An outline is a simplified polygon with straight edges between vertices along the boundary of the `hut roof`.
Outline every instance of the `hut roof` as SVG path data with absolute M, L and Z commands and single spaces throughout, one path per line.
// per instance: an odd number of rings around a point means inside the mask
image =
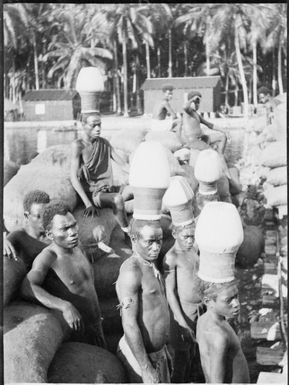
M 220 80 L 220 76 L 200 76 L 198 77 L 185 77 L 163 78 L 158 78 L 146 79 L 141 88 L 144 90 L 161 89 L 165 85 L 169 84 L 173 86 L 177 89 L 206 88 L 211 88 L 215 87 Z
M 23 100 L 28 101 L 46 101 L 65 100 L 72 100 L 78 92 L 75 90 L 53 89 L 43 89 L 41 90 L 36 90 L 28 91 L 23 98 Z

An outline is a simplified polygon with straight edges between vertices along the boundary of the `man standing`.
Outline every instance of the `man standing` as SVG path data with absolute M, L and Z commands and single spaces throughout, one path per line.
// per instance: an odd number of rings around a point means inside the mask
M 174 87 L 171 85 L 164 85 L 162 89 L 163 95 L 163 99 L 161 103 L 160 103 L 158 107 L 154 118 L 160 120 L 165 120 L 167 116 L 169 116 L 173 119 L 176 119 L 177 117 L 176 113 L 169 102 L 172 100 Z
M 72 155 L 70 179 L 72 184 L 85 206 L 84 216 L 97 215 L 100 208 L 111 207 L 121 228 L 125 234 L 125 240 L 129 243 L 128 230 L 128 222 L 124 206 L 124 197 L 120 193 L 116 192 L 116 189 L 113 184 L 111 158 L 128 169 L 128 165 L 124 162 L 105 138 L 100 137 L 101 131 L 101 121 L 100 117 L 96 112 L 84 117 L 83 125 L 84 133 L 84 138 L 75 140 L 72 145 Z M 128 199 L 129 194 L 125 199 Z
M 183 121 L 181 131 L 182 138 L 185 144 L 192 148 L 201 150 L 206 149 L 211 147 L 208 145 L 214 145 L 216 149 L 219 153 L 224 153 L 227 140 L 226 135 L 223 131 L 215 128 L 213 124 L 209 122 L 202 118 L 197 111 L 198 111 L 202 96 L 199 92 L 195 91 L 191 91 L 188 95 L 188 100 L 184 108 Z M 200 125 L 201 123 L 205 125 L 210 129 L 215 131 L 219 133 L 218 138 L 212 140 L 206 135 L 204 135 Z
M 22 286 L 22 293 L 25 298 L 36 300 L 44 306 L 61 312 L 64 319 L 72 330 L 72 340 L 93 344 L 97 345 L 101 347 L 106 347 L 101 321 L 101 314 L 97 294 L 95 290 L 93 271 L 87 259 L 78 245 L 78 228 L 77 223 L 74 217 L 70 212 L 68 207 L 60 203 L 54 203 L 46 207 L 43 216 L 43 224 L 51 244 L 44 249 L 35 259 L 31 269 L 24 280 Z
M 159 221 L 154 221 L 132 219 L 130 235 L 132 240 L 133 250 L 133 255 L 122 264 L 116 284 L 116 289 L 120 305 L 124 334 L 119 343 L 118 355 L 127 370 L 129 381 L 135 383 L 170 383 L 169 360 L 169 354 L 166 346 L 169 341 L 169 331 L 170 319 L 168 305 L 166 300 L 164 287 L 160 273 L 155 267 L 162 243 L 162 231 Z
M 202 283 L 197 274 L 199 265 L 199 258 L 194 248 L 195 232 L 195 226 L 192 205 L 192 200 L 194 196 L 187 181 L 182 177 L 178 176 L 171 179 L 171 183 L 163 199 L 164 205 L 170 209 L 172 220 L 172 234 L 175 239 L 175 243 L 165 256 L 163 263 L 164 274 L 167 299 L 172 313 L 171 324 L 171 343 L 174 350 L 174 369 L 172 381 L 176 383 L 192 382 L 202 382 L 203 378 L 197 344 L 195 340 L 196 324 L 198 316 L 203 313 L 204 309 L 202 301 Z

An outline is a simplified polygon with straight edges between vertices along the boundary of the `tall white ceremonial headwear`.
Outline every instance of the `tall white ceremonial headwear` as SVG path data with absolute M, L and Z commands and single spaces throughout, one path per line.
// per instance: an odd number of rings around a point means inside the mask
M 190 186 L 186 178 L 181 176 L 175 176 L 170 178 L 170 184 L 167 190 L 164 195 L 163 199 L 163 203 L 170 211 L 173 224 L 177 226 L 190 224 L 194 221 L 192 202 L 194 195 L 193 191 Z
M 166 150 L 159 142 L 153 141 L 147 141 L 141 143 L 137 148 L 132 159 L 130 167 L 129 182 L 133 189 L 134 199 L 134 211 L 133 216 L 136 219 L 151 220 L 159 220 L 161 216 L 162 199 L 165 192 L 169 185 L 170 179 L 170 170 Z
M 244 238 L 243 228 L 240 216 L 237 209 L 233 204 L 224 202 L 209 202 L 203 208 L 196 224 L 195 239 L 200 251 L 200 260 L 198 276 L 205 281 L 218 283 L 227 282 L 234 280 L 235 262 L 236 254 Z
M 104 91 L 104 80 L 100 70 L 95 67 L 83 67 L 80 71 L 77 78 L 76 83 L 76 89 L 81 97 L 81 112 L 86 113 L 99 112 L 99 93 Z
M 211 149 L 207 149 L 200 152 L 197 158 L 195 165 L 194 171 L 196 179 L 200 182 L 211 183 L 216 182 L 222 176 L 223 172 L 223 167 L 221 159 L 219 155 L 215 150 Z

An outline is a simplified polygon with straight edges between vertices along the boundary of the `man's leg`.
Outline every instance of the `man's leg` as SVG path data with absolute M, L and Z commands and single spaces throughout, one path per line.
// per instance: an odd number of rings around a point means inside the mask
M 98 197 L 99 201 L 101 207 L 105 208 L 106 207 L 112 208 L 112 209 L 121 228 L 125 234 L 125 242 L 130 246 L 131 246 L 130 237 L 129 239 L 128 230 L 128 221 L 124 205 L 124 200 L 121 194 L 117 193 L 110 193 L 100 192 Z

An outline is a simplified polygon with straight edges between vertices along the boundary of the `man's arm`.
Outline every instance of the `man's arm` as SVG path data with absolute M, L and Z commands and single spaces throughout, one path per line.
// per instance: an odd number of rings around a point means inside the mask
M 188 331 L 191 338 L 194 338 L 193 332 L 189 327 L 183 316 L 180 305 L 179 301 L 176 294 L 176 270 L 177 266 L 174 262 L 175 256 L 169 253 L 167 253 L 164 259 L 163 263 L 163 267 L 165 283 L 166 292 L 167 300 L 172 311 L 174 316 L 174 318 L 179 325 L 184 328 Z
M 140 310 L 138 297 L 141 284 L 141 278 L 140 273 L 136 268 L 128 267 L 124 267 L 120 272 L 117 283 L 116 289 L 121 308 L 122 322 L 123 327 L 126 340 L 140 367 L 142 372 L 142 378 L 144 383 L 156 383 L 159 379 L 156 370 L 154 369 L 146 352 L 141 333 L 137 320 L 138 314 Z
M 90 201 L 85 192 L 78 178 L 78 172 L 80 168 L 80 164 L 81 146 L 79 142 L 75 141 L 72 144 L 71 166 L 70 173 L 70 179 L 73 187 L 80 197 L 84 204 L 86 208 L 93 206 L 92 202 Z
M 124 171 L 128 173 L 129 173 L 129 166 L 127 162 L 118 154 L 112 146 L 111 147 L 111 158 L 117 163 L 121 166 L 122 166 L 123 170 Z
M 172 117 L 174 119 L 178 118 L 177 117 L 177 114 L 176 113 L 173 109 L 169 102 L 167 101 L 165 101 L 164 106 Z
M 57 258 L 56 254 L 48 248 L 46 248 L 38 255 L 34 261 L 31 269 L 24 279 L 21 288 L 21 292 L 23 296 L 29 299 L 35 299 L 44 306 L 49 308 L 61 311 L 64 318 L 71 328 L 78 331 L 82 326 L 81 317 L 76 308 L 69 302 L 63 300 L 50 294 L 40 285 L 42 285 L 49 270 Z
M 209 342 L 210 362 L 209 379 L 208 379 L 210 383 L 225 383 L 226 366 L 228 359 L 227 355 L 228 353 L 228 342 L 226 336 L 219 334 L 212 334 L 212 337 Z

